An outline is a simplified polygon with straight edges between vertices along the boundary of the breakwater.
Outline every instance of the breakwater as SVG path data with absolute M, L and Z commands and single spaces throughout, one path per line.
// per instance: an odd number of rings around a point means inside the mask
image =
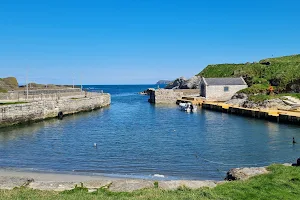
M 231 106 L 229 104 L 221 103 L 213 103 L 203 102 L 202 104 L 202 108 L 221 112 L 243 116 L 272 121 L 280 123 L 284 123 L 300 125 L 300 112 L 286 111 L 276 110 L 272 110 L 254 109 L 246 108 Z
M 110 105 L 111 101 L 110 94 L 98 94 L 96 93 L 88 97 L 74 98 L 62 99 L 58 99 L 50 100 L 52 99 L 43 100 L 39 100 L 32 102 L 25 103 L 19 104 L 6 105 L 0 106 L 0 127 L 4 127 L 24 123 L 38 121 L 43 120 L 49 118 L 53 118 L 57 117 L 60 112 L 64 115 L 72 114 L 85 111 L 89 111 Z

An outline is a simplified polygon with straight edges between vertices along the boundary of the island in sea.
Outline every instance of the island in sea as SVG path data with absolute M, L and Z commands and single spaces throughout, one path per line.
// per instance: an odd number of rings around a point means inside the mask
M 160 85 L 166 85 L 172 82 L 173 81 L 167 80 L 160 80 L 155 84 Z

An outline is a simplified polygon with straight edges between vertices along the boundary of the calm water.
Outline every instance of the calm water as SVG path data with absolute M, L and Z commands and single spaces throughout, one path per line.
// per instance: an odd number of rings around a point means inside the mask
M 179 111 L 176 107 L 156 106 L 150 105 L 147 101 L 148 97 L 136 94 L 150 86 L 87 86 L 91 91 L 103 90 L 112 94 L 112 104 L 109 108 L 82 114 L 70 116 L 61 121 L 55 119 L 30 125 L 4 129 L 0 129 L 0 168 L 17 168 L 46 171 L 98 173 L 113 176 L 122 176 L 151 178 L 155 174 L 165 175 L 166 179 L 223 179 L 227 170 L 234 167 L 261 166 L 276 162 L 294 162 L 299 155 L 300 144 L 292 146 L 292 136 L 300 141 L 300 127 L 284 125 L 214 112 L 201 110 L 197 113 L 189 114 Z M 92 147 L 94 143 L 98 144 L 97 148 Z

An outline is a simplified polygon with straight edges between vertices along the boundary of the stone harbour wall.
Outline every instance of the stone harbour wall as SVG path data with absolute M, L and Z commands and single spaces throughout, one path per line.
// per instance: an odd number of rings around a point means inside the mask
M 150 103 L 161 104 L 175 104 L 177 100 L 183 97 L 184 96 L 199 96 L 200 93 L 198 89 L 158 89 L 156 90 L 150 91 L 150 96 L 149 101 Z
M 111 101 L 110 94 L 104 94 L 98 94 L 94 96 L 85 98 L 72 99 L 50 100 L 43 100 L 27 103 L 8 105 L 0 106 L 0 127 L 2 127 L 24 123 L 28 122 L 44 120 L 44 119 L 57 117 L 59 112 L 61 112 L 65 115 L 72 114 L 85 111 L 89 111 L 110 105 Z

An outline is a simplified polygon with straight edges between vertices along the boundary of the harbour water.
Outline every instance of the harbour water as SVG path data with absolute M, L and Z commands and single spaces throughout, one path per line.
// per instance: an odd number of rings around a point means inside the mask
M 158 106 L 152 105 L 147 102 L 148 97 L 137 93 L 154 85 L 136 85 L 116 86 L 84 86 L 91 91 L 103 91 L 112 94 L 112 103 L 110 107 L 95 111 L 66 117 L 61 121 L 53 119 L 33 124 L 0 129 L 0 167 L 27 170 L 75 173 L 87 173 L 121 177 L 153 178 L 155 174 L 163 175 L 165 179 L 208 179 L 219 180 L 224 178 L 227 171 L 231 168 L 240 167 L 264 166 L 274 163 L 294 162 L 299 156 L 300 144 L 292 145 L 292 137 L 300 141 L 300 128 L 296 126 L 279 124 L 250 118 L 246 118 L 212 111 L 200 110 L 196 113 L 189 114 L 181 111 L 175 106 Z

